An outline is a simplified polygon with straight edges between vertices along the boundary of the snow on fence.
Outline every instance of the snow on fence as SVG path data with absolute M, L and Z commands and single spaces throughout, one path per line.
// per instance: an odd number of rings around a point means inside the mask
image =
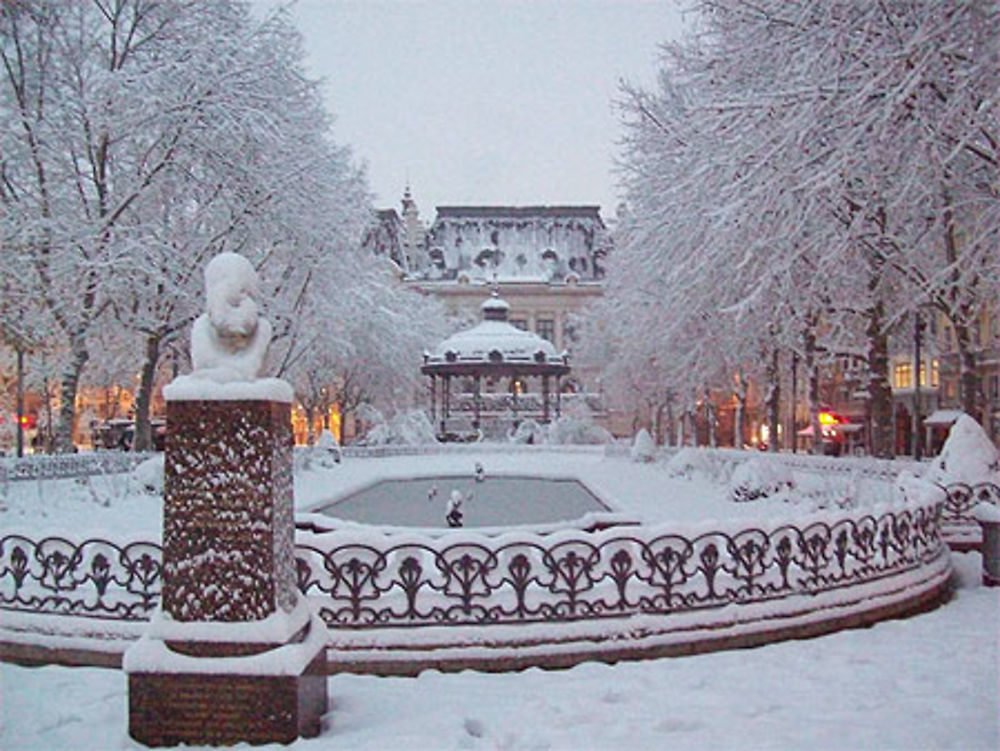
M 32 455 L 20 458 L 8 458 L 0 459 L 0 483 L 18 480 L 33 480 L 60 479 L 105 474 L 114 474 L 128 471 L 155 454 L 151 452 L 96 451 L 70 454 L 48 454 Z

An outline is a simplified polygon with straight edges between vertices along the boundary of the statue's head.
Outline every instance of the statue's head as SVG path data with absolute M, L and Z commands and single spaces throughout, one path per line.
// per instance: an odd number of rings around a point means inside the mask
M 258 276 L 250 262 L 244 257 L 235 253 L 225 252 L 214 257 L 205 268 L 205 277 L 208 318 L 219 340 L 229 349 L 235 352 L 244 348 L 257 329 L 258 319 L 258 308 L 255 298 L 258 293 Z

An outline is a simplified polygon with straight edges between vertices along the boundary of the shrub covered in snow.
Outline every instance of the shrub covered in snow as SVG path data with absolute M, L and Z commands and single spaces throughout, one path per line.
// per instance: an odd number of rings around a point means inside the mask
M 934 459 L 924 476 L 931 481 L 945 486 L 956 483 L 974 484 L 988 482 L 1000 485 L 1000 461 L 997 450 L 977 421 L 964 413 L 957 419 L 952 428 L 939 456 Z
M 638 462 L 650 462 L 654 460 L 656 452 L 656 445 L 649 433 L 645 428 L 641 428 L 636 434 L 634 438 L 630 453 L 631 461 Z
M 135 466 L 131 472 L 129 478 L 130 485 L 150 495 L 162 495 L 164 487 L 164 474 L 165 458 L 163 453 L 159 453 Z
M 319 467 L 330 468 L 341 461 L 341 452 L 339 444 L 331 431 L 324 429 L 321 432 L 315 444 L 310 450 L 311 458 Z
M 795 485 L 791 470 L 780 462 L 768 457 L 760 456 L 743 463 L 736 467 L 730 479 L 729 492 L 731 500 L 738 502 L 746 502 L 779 496 L 793 489 Z
M 516 429 L 510 433 L 508 437 L 510 442 L 520 444 L 540 444 L 545 443 L 547 436 L 547 432 L 546 427 L 531 419 L 527 419 L 520 422 Z
M 548 443 L 559 445 L 579 444 L 594 445 L 608 444 L 613 442 L 613 436 L 605 429 L 586 419 L 568 416 L 563 416 L 551 423 L 548 430 Z
M 944 492 L 940 486 L 935 484 L 927 479 L 918 477 L 908 470 L 904 470 L 896 477 L 893 486 L 897 499 L 912 503 L 923 503 L 944 500 Z
M 722 482 L 728 479 L 727 463 L 719 459 L 718 453 L 708 449 L 687 447 L 677 452 L 667 463 L 667 469 L 670 476 L 692 479 L 699 477 L 716 482 Z
M 389 421 L 376 424 L 368 431 L 364 442 L 368 445 L 423 445 L 436 443 L 437 440 L 433 426 L 423 410 L 416 410 L 411 412 L 398 414 Z

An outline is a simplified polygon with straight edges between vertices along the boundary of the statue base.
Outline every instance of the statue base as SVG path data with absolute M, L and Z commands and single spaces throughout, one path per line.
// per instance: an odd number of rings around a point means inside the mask
M 290 743 L 297 738 L 317 736 L 327 707 L 326 626 L 311 610 L 295 585 L 294 534 L 290 405 L 271 381 L 218 385 L 190 378 L 176 381 L 168 394 L 163 533 L 162 607 L 141 640 L 126 652 L 124 663 L 129 693 L 129 735 L 148 746 Z
M 290 743 L 300 737 L 316 737 L 321 731 L 321 718 L 327 711 L 326 626 L 314 615 L 297 641 L 279 646 L 183 641 L 186 646 L 197 644 L 197 657 L 186 647 L 182 653 L 169 646 L 174 643 L 146 636 L 126 653 L 125 668 L 128 675 L 129 713 L 129 734 L 135 740 L 153 748 L 183 744 L 199 746 L 212 745 Z M 179 632 L 185 626 L 197 631 L 197 624 L 175 624 Z M 262 651 L 246 654 L 254 646 Z

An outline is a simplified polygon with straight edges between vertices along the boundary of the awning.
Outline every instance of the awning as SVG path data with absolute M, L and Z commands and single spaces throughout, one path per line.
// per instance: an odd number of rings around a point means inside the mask
M 923 420 L 926 425 L 935 426 L 950 426 L 961 416 L 965 413 L 961 410 L 944 409 L 937 410 Z
M 863 430 L 863 425 L 858 423 L 839 423 L 834 425 L 828 426 L 832 431 L 843 433 L 855 433 Z M 798 436 L 807 437 L 813 436 L 813 427 L 810 425 L 796 432 Z

